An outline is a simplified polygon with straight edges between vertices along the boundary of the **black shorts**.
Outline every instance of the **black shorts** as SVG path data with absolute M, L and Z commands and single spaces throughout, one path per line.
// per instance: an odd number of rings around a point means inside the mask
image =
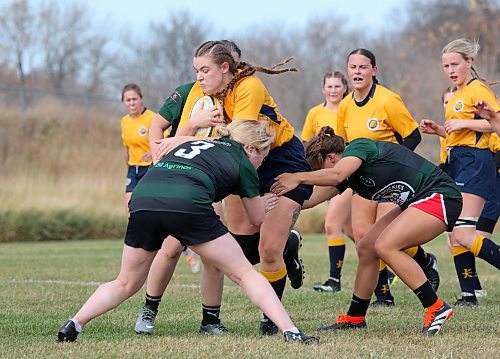
M 139 211 L 130 213 L 125 239 L 125 244 L 131 247 L 137 248 L 141 248 L 147 251 L 158 251 L 161 247 L 165 238 L 170 235 L 179 240 L 183 246 L 204 243 L 225 235 L 228 231 L 214 211 L 201 214 L 194 214 L 160 211 Z

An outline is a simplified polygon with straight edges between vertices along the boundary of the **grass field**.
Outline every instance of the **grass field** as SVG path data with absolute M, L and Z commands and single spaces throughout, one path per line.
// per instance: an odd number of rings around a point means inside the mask
M 222 337 L 208 337 L 197 333 L 201 316 L 199 289 L 199 274 L 191 274 L 182 258 L 172 283 L 163 298 L 154 337 L 137 336 L 133 330 L 136 317 L 142 306 L 143 290 L 121 306 L 89 323 L 76 343 L 56 343 L 57 328 L 75 313 L 100 282 L 114 279 L 119 269 L 122 242 L 118 240 L 96 241 L 79 241 L 31 243 L 9 243 L 0 245 L 0 358 L 68 358 L 72 357 L 93 358 L 167 358 L 207 358 L 222 357 L 257 358 L 327 358 L 496 358 L 500 350 L 500 276 L 496 269 L 478 259 L 478 272 L 488 296 L 480 299 L 481 305 L 476 308 L 455 308 L 455 314 L 436 338 L 425 338 L 420 333 L 424 312 L 413 293 L 400 281 L 393 286 L 396 308 L 371 309 L 367 316 L 368 330 L 362 331 L 322 334 L 319 346 L 285 345 L 281 336 L 262 338 L 257 335 L 260 313 L 249 302 L 238 287 L 226 280 L 221 318 L 232 334 Z M 320 235 L 305 236 L 302 254 L 307 272 L 304 286 L 297 291 L 287 286 L 283 301 L 296 324 L 307 333 L 313 333 L 318 326 L 331 323 L 341 311 L 346 311 L 352 292 L 356 262 L 353 244 L 348 244 L 343 280 L 344 291 L 336 294 L 315 293 L 311 288 L 313 284 L 323 281 L 328 275 L 327 252 L 324 238 Z M 451 304 L 459 291 L 453 264 L 444 241 L 442 237 L 425 247 L 436 254 L 439 261 L 442 278 L 439 294 Z

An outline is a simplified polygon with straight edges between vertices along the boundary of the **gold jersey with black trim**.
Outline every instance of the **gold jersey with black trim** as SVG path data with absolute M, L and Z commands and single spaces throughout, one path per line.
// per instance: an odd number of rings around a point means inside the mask
M 332 127 L 330 128 L 335 129 L 337 124 L 337 111 L 332 111 L 326 107 L 326 101 L 311 108 L 308 113 L 302 130 L 301 137 L 302 141 L 310 141 L 313 136 L 318 135 L 322 127 L 327 126 Z
M 198 214 L 212 210 L 212 203 L 220 201 L 230 194 L 235 194 L 241 197 L 253 198 L 259 195 L 259 182 L 257 173 L 241 144 L 226 138 L 215 140 L 199 140 L 187 142 L 175 148 L 160 160 L 157 164 L 150 168 L 135 188 L 132 195 L 129 207 L 131 213 L 143 210 Z
M 146 162 L 142 160 L 142 157 L 145 153 L 150 152 L 149 139 L 149 128 L 153 119 L 156 116 L 154 112 L 145 108 L 143 112 L 136 118 L 132 118 L 128 114 L 121 118 L 121 129 L 122 143 L 128 150 L 128 166 L 149 166 L 152 162 Z
M 474 113 L 474 109 L 473 104 L 480 100 L 484 100 L 492 106 L 496 112 L 500 111 L 500 107 L 497 102 L 495 95 L 486 85 L 476 78 L 472 78 L 467 85 L 461 89 L 456 91 L 453 96 L 448 102 L 445 114 L 445 121 L 456 119 L 470 120 L 475 119 L 480 119 L 480 117 Z M 484 132 L 478 132 L 468 129 L 463 129 L 446 134 L 446 146 L 451 147 L 466 146 L 481 149 L 489 148 L 490 133 Z
M 418 128 L 418 125 L 409 112 L 399 95 L 380 85 L 374 83 L 366 99 L 361 102 L 357 102 L 354 98 L 354 94 L 352 93 L 345 97 L 339 105 L 337 117 L 337 125 L 335 130 L 336 134 L 345 138 L 348 143 L 358 138 L 366 138 L 374 140 L 398 143 L 396 133 L 405 138 Z

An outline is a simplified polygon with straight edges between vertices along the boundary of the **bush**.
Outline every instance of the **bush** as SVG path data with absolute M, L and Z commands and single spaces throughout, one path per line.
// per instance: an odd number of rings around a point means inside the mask
M 123 238 L 126 226 L 126 219 L 124 215 L 117 215 L 102 213 L 81 212 L 74 210 L 59 210 L 53 211 L 31 210 L 25 210 L 17 212 L 8 210 L 0 213 L 0 242 L 28 241 L 68 240 L 97 239 Z

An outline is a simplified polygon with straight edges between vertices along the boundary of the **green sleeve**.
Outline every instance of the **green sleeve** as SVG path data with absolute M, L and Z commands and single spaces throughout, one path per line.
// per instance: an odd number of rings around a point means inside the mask
M 171 126 L 176 128 L 180 120 L 183 108 L 189 93 L 195 83 L 186 84 L 179 87 L 173 92 L 169 98 L 167 98 L 158 113 L 169 122 L 170 122 Z
M 240 187 L 238 193 L 241 198 L 251 198 L 259 196 L 259 181 L 257 173 L 255 169 L 246 156 L 247 155 L 243 155 L 240 165 L 239 171 L 240 173 Z
M 378 152 L 377 142 L 373 140 L 363 138 L 359 138 L 351 142 L 345 149 L 343 153 L 343 157 L 356 157 L 362 160 L 363 162 L 367 163 L 377 158 Z

